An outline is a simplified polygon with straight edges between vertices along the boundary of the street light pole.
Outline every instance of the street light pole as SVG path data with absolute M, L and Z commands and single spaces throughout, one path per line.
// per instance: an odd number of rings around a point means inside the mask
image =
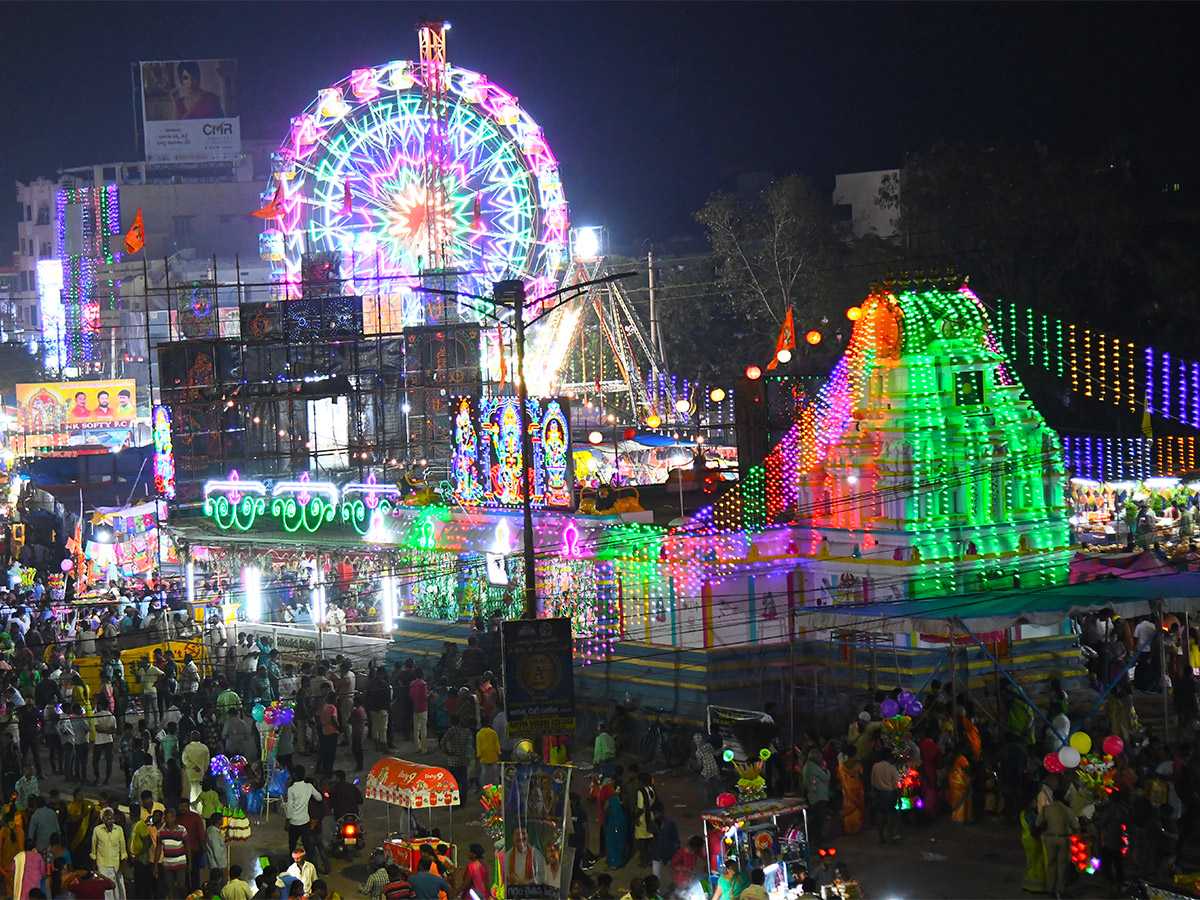
M 508 280 L 495 283 L 494 296 L 497 303 L 513 309 L 517 359 L 517 374 L 518 422 L 521 438 L 521 488 L 523 525 L 524 593 L 523 614 L 526 619 L 537 619 L 539 611 L 536 584 L 535 550 L 531 500 L 532 478 L 530 469 L 533 455 L 531 434 L 526 420 L 528 393 L 524 370 L 525 342 L 525 322 L 524 318 L 525 286 L 521 280 Z

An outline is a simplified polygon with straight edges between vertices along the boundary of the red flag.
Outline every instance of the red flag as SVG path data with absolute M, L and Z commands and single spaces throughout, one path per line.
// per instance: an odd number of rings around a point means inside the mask
M 142 209 L 139 207 L 132 226 L 125 236 L 125 245 L 126 249 L 129 254 L 135 254 L 143 249 L 145 244 L 144 239 L 144 231 Z
M 352 199 L 350 186 L 348 180 L 345 184 L 343 202 L 340 215 L 347 216 L 351 215 L 353 211 L 352 204 Z
M 508 374 L 505 352 L 505 344 L 502 326 L 498 324 L 497 328 L 499 344 L 500 366 L 500 385 L 502 386 L 506 383 Z
M 274 196 L 266 206 L 252 212 L 251 215 L 262 219 L 274 219 L 279 218 L 281 211 L 281 206 L 283 199 L 282 182 L 278 182 Z
M 483 225 L 481 215 L 481 197 L 477 194 L 474 200 L 473 214 L 473 218 L 470 228 L 474 231 L 482 231 Z
M 774 355 L 766 369 L 773 370 L 779 363 L 778 354 L 784 350 L 794 350 L 796 346 L 792 308 L 788 307 L 778 339 Z

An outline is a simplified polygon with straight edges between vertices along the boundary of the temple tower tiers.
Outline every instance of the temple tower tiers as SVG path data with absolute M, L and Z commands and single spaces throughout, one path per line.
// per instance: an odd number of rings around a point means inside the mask
M 862 306 L 847 350 L 818 394 L 800 408 L 798 420 L 773 453 L 767 467 L 780 473 L 780 489 L 770 492 L 768 514 L 777 521 L 795 523 L 797 551 L 803 556 L 850 562 L 849 577 L 875 581 L 875 597 L 929 597 L 992 588 L 1033 587 L 1066 581 L 1069 540 L 1060 441 L 1031 403 L 992 335 L 986 308 L 967 286 L 954 282 L 876 285 Z

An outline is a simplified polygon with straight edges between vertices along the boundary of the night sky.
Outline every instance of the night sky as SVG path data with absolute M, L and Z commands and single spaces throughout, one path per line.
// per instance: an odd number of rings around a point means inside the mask
M 739 172 L 806 173 L 831 188 L 833 173 L 897 167 L 906 151 L 925 149 L 937 140 L 1038 140 L 1067 153 L 1122 137 L 1187 154 L 1197 139 L 1198 84 L 1187 4 L 1003 4 L 448 3 L 439 7 L 402 3 L 25 3 L 3 6 L 6 37 L 0 76 L 9 105 L 0 160 L 0 181 L 9 185 L 68 166 L 135 159 L 130 62 L 149 59 L 238 58 L 242 137 L 283 139 L 288 119 L 352 69 L 419 55 L 414 23 L 425 15 L 449 19 L 448 58 L 511 91 L 542 128 L 560 164 L 574 224 L 608 224 L 617 249 L 699 232 L 690 216 L 714 189 L 732 189 Z M 0 228 L 0 249 L 15 247 L 15 225 Z

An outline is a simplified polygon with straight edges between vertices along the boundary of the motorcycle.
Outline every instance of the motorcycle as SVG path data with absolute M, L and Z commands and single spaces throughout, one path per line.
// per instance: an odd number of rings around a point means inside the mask
M 338 819 L 333 837 L 331 851 L 332 855 L 347 855 L 362 848 L 365 844 L 365 838 L 363 832 L 361 819 L 357 814 L 349 813 Z

